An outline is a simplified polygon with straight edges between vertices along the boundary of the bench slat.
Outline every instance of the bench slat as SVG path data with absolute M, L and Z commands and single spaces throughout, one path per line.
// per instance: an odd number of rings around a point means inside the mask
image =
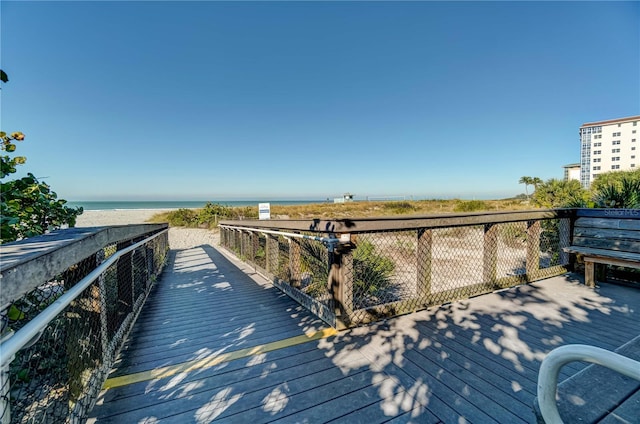
M 635 254 L 640 254 L 640 241 L 617 240 L 585 237 L 574 237 L 572 245 L 578 247 L 590 248 L 604 250 L 609 250 L 619 252 L 627 252 Z
M 585 256 L 607 258 L 611 258 L 618 259 L 630 262 L 637 262 L 640 266 L 640 253 L 623 252 L 619 251 L 613 251 L 605 249 L 590 248 L 575 246 L 571 246 L 563 250 L 569 253 L 574 253 L 581 254 Z
M 606 239 L 617 240 L 640 241 L 640 231 L 595 228 L 587 227 L 574 227 L 574 237 L 585 237 Z
M 640 219 L 597 218 L 578 218 L 575 223 L 575 227 L 588 227 L 595 228 L 614 229 L 625 230 L 640 231 Z

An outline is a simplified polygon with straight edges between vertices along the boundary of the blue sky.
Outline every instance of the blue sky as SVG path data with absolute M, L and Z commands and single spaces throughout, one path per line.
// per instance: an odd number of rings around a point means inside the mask
M 367 196 L 409 196 L 432 198 L 501 198 L 524 192 L 519 177 L 562 178 L 563 165 L 579 161 L 578 127 L 585 122 L 640 115 L 640 2 L 82 2 L 17 2 L 1 1 L 1 66 L 11 80 L 2 86 L 2 130 L 27 134 L 17 153 L 28 157 L 24 170 L 43 178 L 61 197 L 70 200 L 126 199 L 147 200 L 322 199 L 350 192 L 360 198 Z

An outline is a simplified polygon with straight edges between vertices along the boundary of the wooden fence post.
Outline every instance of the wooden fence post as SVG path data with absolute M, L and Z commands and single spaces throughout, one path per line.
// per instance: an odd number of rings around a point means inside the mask
M 354 273 L 353 266 L 353 257 L 351 248 L 340 249 L 339 252 L 337 248 L 334 252 L 329 254 L 329 260 L 330 268 L 328 285 L 336 306 L 339 309 L 342 322 L 347 326 L 349 326 L 352 316 L 354 308 L 353 303 L 353 277 Z

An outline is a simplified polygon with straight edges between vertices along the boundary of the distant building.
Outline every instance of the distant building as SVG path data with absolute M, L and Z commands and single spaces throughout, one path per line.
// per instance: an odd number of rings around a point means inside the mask
M 349 193 L 345 193 L 342 198 L 334 198 L 334 203 L 340 203 L 353 202 L 354 198 L 353 200 L 354 195 Z
M 573 164 L 569 164 L 564 166 L 564 180 L 567 181 L 572 180 L 576 180 L 580 181 L 580 163 L 575 163 Z
M 624 118 L 586 123 L 581 126 L 579 130 L 581 146 L 580 181 L 583 187 L 588 188 L 595 178 L 601 173 L 622 170 L 635 170 L 640 162 L 637 156 L 638 152 L 637 147 L 640 143 L 638 141 L 638 134 L 640 115 Z

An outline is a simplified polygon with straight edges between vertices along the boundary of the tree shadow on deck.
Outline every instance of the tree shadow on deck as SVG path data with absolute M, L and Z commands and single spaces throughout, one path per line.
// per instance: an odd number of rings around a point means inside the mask
M 627 288 L 605 285 L 594 291 L 583 286 L 577 277 L 568 275 L 430 309 L 347 331 L 318 341 L 289 346 L 285 344 L 278 349 L 123 386 L 105 393 L 95 413 L 99 422 L 265 422 L 277 420 L 284 422 L 386 422 L 535 422 L 532 407 L 540 361 L 552 348 L 569 343 L 586 343 L 614 350 L 635 333 L 640 307 L 640 293 Z M 164 323 L 174 319 L 182 308 L 201 311 L 191 319 L 189 340 L 179 343 L 180 347 L 188 346 L 187 361 L 218 357 L 223 353 L 320 329 L 320 322 L 264 281 L 257 283 L 247 278 L 245 265 L 238 266 L 211 246 L 201 246 L 191 259 L 204 253 L 216 268 L 180 267 L 174 272 L 185 276 L 191 286 L 179 287 L 191 295 L 178 301 L 162 290 L 185 282 L 161 281 L 157 296 L 170 296 L 169 312 L 159 307 L 147 313 Z M 143 323 L 132 336 L 132 350 L 137 336 L 147 335 L 151 324 Z M 565 377 L 580 369 L 582 365 L 570 365 L 563 371 Z M 173 363 L 165 358 L 152 366 L 157 368 Z M 174 342 L 185 335 L 177 330 Z

